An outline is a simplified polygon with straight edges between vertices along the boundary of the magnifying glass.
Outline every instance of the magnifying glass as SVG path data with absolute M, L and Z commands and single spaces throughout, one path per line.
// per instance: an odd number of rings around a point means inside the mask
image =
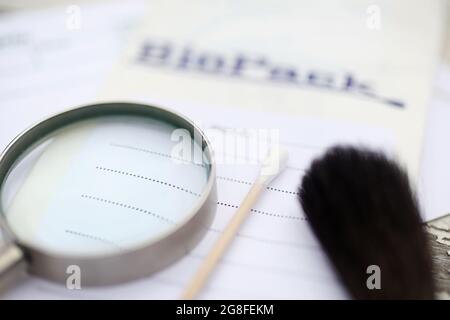
M 217 198 L 215 180 L 216 168 L 213 160 L 211 145 L 200 129 L 191 121 L 176 113 L 159 107 L 128 103 L 106 103 L 86 106 L 61 113 L 47 119 L 21 134 L 9 145 L 0 158 L 0 219 L 1 227 L 0 254 L 0 289 L 9 285 L 24 266 L 30 273 L 55 281 L 65 283 L 73 267 L 79 271 L 81 283 L 88 286 L 120 283 L 148 275 L 169 265 L 187 253 L 202 239 L 214 217 Z

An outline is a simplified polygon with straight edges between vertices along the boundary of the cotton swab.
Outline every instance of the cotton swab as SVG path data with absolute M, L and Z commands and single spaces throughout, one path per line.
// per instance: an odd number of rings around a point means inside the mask
M 225 229 L 208 254 L 202 263 L 199 269 L 190 282 L 182 296 L 182 299 L 191 299 L 195 298 L 208 279 L 213 270 L 234 238 L 240 227 L 248 216 L 251 209 L 261 193 L 267 186 L 286 166 L 288 158 L 288 154 L 286 150 L 279 147 L 270 149 L 266 158 L 262 163 L 259 175 Z

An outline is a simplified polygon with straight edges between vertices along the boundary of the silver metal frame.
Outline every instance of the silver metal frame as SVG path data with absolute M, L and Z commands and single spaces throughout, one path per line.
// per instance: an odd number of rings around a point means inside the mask
M 201 195 L 198 203 L 186 220 L 167 236 L 156 241 L 149 242 L 145 245 L 117 254 L 97 256 L 84 256 L 55 255 L 47 253 L 36 247 L 22 243 L 14 237 L 13 233 L 7 225 L 3 209 L 0 202 L 0 226 L 6 235 L 3 245 L 0 244 L 0 290 L 3 283 L 11 282 L 11 270 L 22 264 L 24 258 L 27 263 L 27 268 L 30 273 L 47 278 L 53 281 L 65 283 L 68 276 L 67 271 L 68 266 L 73 265 L 79 266 L 81 271 L 81 286 L 92 286 L 114 284 L 132 280 L 146 276 L 172 263 L 183 256 L 195 246 L 203 237 L 211 223 L 215 214 L 217 197 L 216 184 L 216 168 L 210 143 L 201 130 L 191 121 L 178 113 L 158 107 L 139 104 L 120 102 L 90 105 L 70 110 L 53 116 L 28 129 L 13 140 L 0 157 L 0 190 L 14 165 L 33 144 L 49 134 L 67 125 L 81 120 L 110 115 L 132 115 L 157 119 L 188 130 L 193 138 L 200 137 L 202 141 L 197 141 L 210 161 L 208 165 L 209 175 L 205 189 Z

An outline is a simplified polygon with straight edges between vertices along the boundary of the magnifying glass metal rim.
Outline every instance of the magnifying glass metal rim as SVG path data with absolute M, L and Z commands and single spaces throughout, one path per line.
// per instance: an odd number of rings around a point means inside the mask
M 15 272 L 26 264 L 29 272 L 53 281 L 65 283 L 70 275 L 69 265 L 79 267 L 81 285 L 91 286 L 115 284 L 132 280 L 146 276 L 167 266 L 182 257 L 201 240 L 211 224 L 214 216 L 217 204 L 216 175 L 216 166 L 213 155 L 211 144 L 200 128 L 190 120 L 176 112 L 165 108 L 128 102 L 112 102 L 89 105 L 69 110 L 50 117 L 40 122 L 17 136 L 7 147 L 0 157 L 0 190 L 17 160 L 35 143 L 57 130 L 75 122 L 105 116 L 121 115 L 146 117 L 166 122 L 180 128 L 187 129 L 195 139 L 202 139 L 198 142 L 208 159 L 209 176 L 205 187 L 198 200 L 197 204 L 190 212 L 186 219 L 164 236 L 140 246 L 116 253 L 93 256 L 76 256 L 48 253 L 41 249 L 32 245 L 23 243 L 14 236 L 14 232 L 8 226 L 3 208 L 0 201 L 0 226 L 4 234 L 3 245 L 0 238 L 0 290 L 10 284 L 19 272 Z

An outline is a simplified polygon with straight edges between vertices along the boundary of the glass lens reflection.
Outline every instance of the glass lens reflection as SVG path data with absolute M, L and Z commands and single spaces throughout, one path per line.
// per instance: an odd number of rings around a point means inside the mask
M 115 253 L 140 246 L 156 240 L 171 232 L 190 215 L 207 183 L 209 172 L 202 156 L 194 159 L 193 154 L 202 155 L 201 147 L 188 136 L 180 136 L 180 129 L 160 121 L 129 116 L 112 116 L 76 123 L 61 129 L 37 143 L 16 163 L 2 187 L 2 204 L 8 224 L 21 242 L 49 252 L 76 255 L 94 255 Z

